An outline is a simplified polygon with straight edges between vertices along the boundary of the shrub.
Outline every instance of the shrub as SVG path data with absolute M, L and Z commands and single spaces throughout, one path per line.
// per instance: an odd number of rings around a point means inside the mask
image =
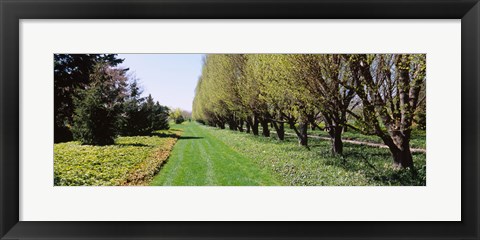
M 179 117 L 175 118 L 175 122 L 176 124 L 180 124 L 184 122 L 185 121 L 183 117 L 183 116 L 180 115 Z

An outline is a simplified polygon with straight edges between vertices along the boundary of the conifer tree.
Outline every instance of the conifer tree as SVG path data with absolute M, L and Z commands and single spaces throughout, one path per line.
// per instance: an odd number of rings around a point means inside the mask
M 114 139 L 118 131 L 118 122 L 121 111 L 121 104 L 123 101 L 126 82 L 125 71 L 120 69 L 114 69 L 105 63 L 98 63 L 94 68 L 93 72 L 90 76 L 91 84 L 84 90 L 80 91 L 79 97 L 75 98 L 75 104 L 76 106 L 74 118 L 73 133 L 75 139 L 80 141 L 84 144 L 95 145 L 106 145 L 114 143 Z
M 95 64 L 102 62 L 106 63 L 113 67 L 123 62 L 123 59 L 119 59 L 116 54 L 54 54 L 54 114 L 55 118 L 54 125 L 54 141 L 56 142 L 71 141 L 73 136 L 71 130 L 73 123 L 73 119 L 76 106 L 75 101 L 76 98 L 80 97 L 79 94 L 89 86 L 91 82 L 90 76 L 94 68 Z
M 144 130 L 142 125 L 145 121 L 145 113 L 142 111 L 141 106 L 145 100 L 141 96 L 142 91 L 138 84 L 138 80 L 134 77 L 130 80 L 130 84 L 128 86 L 128 95 L 123 106 L 123 112 L 121 122 L 121 135 L 126 136 L 133 136 L 140 135 L 144 134 Z
M 154 112 L 153 110 L 154 115 L 153 122 L 153 126 L 154 130 L 164 130 L 169 129 L 169 125 L 168 121 L 169 111 L 168 107 L 160 105 L 158 101 L 157 101 L 154 106 Z

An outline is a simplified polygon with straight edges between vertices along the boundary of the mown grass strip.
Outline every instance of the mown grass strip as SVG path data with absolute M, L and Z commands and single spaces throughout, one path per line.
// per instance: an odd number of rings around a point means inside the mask
M 182 128 L 184 131 L 174 148 L 168 161 L 162 168 L 159 173 L 153 180 L 151 185 L 174 186 L 237 186 L 282 185 L 270 172 L 261 168 L 249 159 L 235 151 L 227 145 L 210 134 L 209 131 L 202 128 L 197 123 L 186 123 L 175 127 Z

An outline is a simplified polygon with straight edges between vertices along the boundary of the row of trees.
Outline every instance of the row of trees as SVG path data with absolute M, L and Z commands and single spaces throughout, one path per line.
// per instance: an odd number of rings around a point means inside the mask
M 197 84 L 193 106 L 193 117 L 198 121 L 222 128 L 228 127 L 233 130 L 251 132 L 255 135 L 259 135 L 259 124 L 264 136 L 270 136 L 269 125 L 275 129 L 278 139 L 283 140 L 285 135 L 285 125 L 293 129 L 297 136 L 300 145 L 308 147 L 308 127 L 323 129 L 328 132 L 332 139 L 332 152 L 339 155 L 343 154 L 342 132 L 348 127 L 369 135 L 378 135 L 389 148 L 396 166 L 413 168 L 412 155 L 410 151 L 410 138 L 415 121 L 424 127 L 425 110 L 426 55 L 422 54 L 212 54 L 204 59 L 202 74 Z
M 137 79 L 127 74 L 128 69 L 121 69 L 116 66 L 124 61 L 113 54 L 54 54 L 54 87 L 55 96 L 54 100 L 55 110 L 55 142 L 78 140 L 85 144 L 104 145 L 113 143 L 115 136 L 120 135 L 129 136 L 150 134 L 153 130 L 169 128 L 168 121 L 169 109 L 154 101 L 150 94 L 147 98 L 141 97 L 141 90 L 138 85 Z

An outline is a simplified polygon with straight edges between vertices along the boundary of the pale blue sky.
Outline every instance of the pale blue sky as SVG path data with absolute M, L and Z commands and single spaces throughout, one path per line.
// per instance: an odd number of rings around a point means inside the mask
M 152 97 L 162 105 L 175 108 L 179 107 L 185 110 L 191 111 L 195 88 L 197 81 L 201 74 L 203 54 L 119 54 L 118 57 L 126 60 L 120 66 L 130 69 L 129 73 L 135 73 L 143 90 L 143 96 L 147 96 L 152 93 Z

